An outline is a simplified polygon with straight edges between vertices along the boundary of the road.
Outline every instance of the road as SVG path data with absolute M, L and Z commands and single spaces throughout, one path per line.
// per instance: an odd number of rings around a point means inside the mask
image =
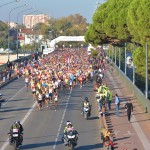
M 93 86 L 92 83 L 88 83 L 81 89 L 77 86 L 70 92 L 69 90 L 64 92 L 65 91 L 60 90 L 59 93 L 60 94 L 59 107 L 56 112 L 51 104 L 50 108 L 43 107 L 43 111 L 39 111 L 36 107 L 36 103 L 33 101 L 31 92 L 26 92 L 24 85 L 23 79 L 21 78 L 14 81 L 3 88 L 2 88 L 0 92 L 4 94 L 4 97 L 8 100 L 2 108 L 0 112 L 0 146 L 1 150 L 10 150 L 13 148 L 8 145 L 7 138 L 8 140 L 7 134 L 11 125 L 12 125 L 15 120 L 19 120 L 23 123 L 24 129 L 24 140 L 23 144 L 19 149 L 42 150 L 50 150 L 54 149 L 59 150 L 65 150 L 66 148 L 61 141 L 63 130 L 65 126 L 65 123 L 68 119 L 72 122 L 75 128 L 79 133 L 79 137 L 78 146 L 75 148 L 78 150 L 98 150 L 102 149 L 100 138 L 100 122 L 98 116 L 97 108 L 97 104 L 95 98 L 94 99 L 95 94 L 92 90 Z M 85 120 L 81 114 L 81 104 L 83 101 L 85 96 L 89 97 L 89 99 L 92 105 L 92 115 L 89 120 Z

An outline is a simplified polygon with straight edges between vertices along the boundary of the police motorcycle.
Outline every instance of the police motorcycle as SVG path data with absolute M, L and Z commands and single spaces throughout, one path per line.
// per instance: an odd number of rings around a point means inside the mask
M 74 149 L 77 144 L 76 135 L 72 133 L 68 135 L 67 134 L 68 143 L 67 148 L 68 146 L 68 150 L 74 150 Z
M 20 145 L 20 136 L 23 136 L 23 133 L 20 134 L 18 129 L 13 129 L 13 132 L 12 133 L 8 133 L 9 137 L 9 144 L 13 146 L 14 148 L 14 150 L 18 150 Z
M 84 117 L 87 121 L 88 120 L 90 116 L 90 108 L 88 107 L 84 107 L 83 109 Z
M 85 97 L 85 100 L 83 104 L 83 115 L 86 120 L 88 120 L 91 114 L 91 108 L 92 104 L 91 106 L 90 104 L 87 97 Z
M 10 131 L 8 134 L 9 136 L 9 144 L 13 146 L 14 150 L 18 150 L 20 145 L 22 145 L 23 139 L 23 131 L 22 133 L 23 129 L 23 128 L 19 121 L 15 121 L 15 123 L 11 126 Z
M 78 137 L 78 133 L 74 128 L 71 123 L 72 122 L 67 122 L 67 124 L 65 125 L 67 125 L 64 130 L 64 134 L 62 138 L 62 142 L 63 142 L 67 149 L 68 150 L 74 150 L 77 145 Z

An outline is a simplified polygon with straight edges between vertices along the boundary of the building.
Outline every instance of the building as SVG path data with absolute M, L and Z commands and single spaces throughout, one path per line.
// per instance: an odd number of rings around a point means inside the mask
M 39 14 L 37 15 L 24 15 L 23 18 L 23 24 L 24 24 L 26 28 L 32 28 L 38 23 L 43 23 L 47 24 L 49 19 L 49 16 L 45 14 Z
M 41 42 L 42 42 L 43 38 L 43 35 L 39 32 L 32 29 L 26 28 L 24 29 L 20 29 L 20 32 L 18 34 L 18 41 L 20 46 L 23 46 L 27 44 L 33 44 L 34 42 L 38 42 L 36 43 Z

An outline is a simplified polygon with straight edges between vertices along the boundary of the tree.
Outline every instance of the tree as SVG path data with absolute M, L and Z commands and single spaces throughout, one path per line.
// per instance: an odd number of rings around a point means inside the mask
M 91 49 L 91 56 L 93 57 L 97 57 L 98 55 L 98 54 L 97 50 Z
M 145 71 L 146 67 L 145 58 L 146 58 L 145 49 L 141 47 L 138 47 L 133 53 L 132 58 L 133 56 L 134 63 L 136 67 L 136 72 L 138 76 L 137 81 L 141 84 L 142 82 L 145 83 Z M 150 54 L 149 52 L 148 59 L 148 74 L 150 74 Z M 149 79 L 150 81 L 150 77 L 149 75 Z
M 8 31 L 8 27 L 4 22 L 0 21 L 0 38 L 1 36 L 0 41 L 0 48 L 2 48 L 6 49 L 7 47 L 7 39 Z
M 108 1 L 107 12 L 108 16 L 107 17 L 104 21 L 103 28 L 107 35 L 112 38 L 114 39 L 118 39 L 121 42 L 126 42 L 124 41 L 129 42 L 131 41 L 131 37 L 129 31 L 128 32 L 127 19 L 127 14 L 128 8 L 132 0 L 110 0 Z
M 100 37 L 99 39 L 100 36 L 96 30 L 94 25 L 92 23 L 88 28 L 88 30 L 85 34 L 85 40 L 86 42 L 96 46 L 99 44 L 100 40 L 99 41 Z
M 147 41 L 150 45 L 150 22 L 149 24 L 150 20 L 150 14 L 149 16 L 150 8 L 150 1 L 146 0 L 142 0 L 138 1 L 137 0 L 133 0 L 129 7 L 128 11 L 127 22 L 128 28 L 130 32 L 133 37 L 133 41 L 142 45 L 144 45 Z
M 87 32 L 85 34 L 85 38 L 86 42 L 90 42 L 92 45 L 96 46 L 100 44 L 105 44 L 109 43 L 110 39 L 110 38 L 103 29 L 103 24 L 107 17 L 107 13 L 109 13 L 105 10 L 107 10 L 107 2 L 103 4 L 98 7 L 94 15 L 93 16 L 92 21 L 93 19 L 93 22 L 88 28 Z
M 67 17 L 63 17 L 58 19 L 55 19 L 53 18 L 49 20 L 50 30 L 52 31 L 53 37 L 63 36 L 67 35 L 65 36 L 79 36 L 84 35 L 87 29 L 87 24 L 86 19 L 79 14 L 73 14 L 75 15 L 71 15 Z

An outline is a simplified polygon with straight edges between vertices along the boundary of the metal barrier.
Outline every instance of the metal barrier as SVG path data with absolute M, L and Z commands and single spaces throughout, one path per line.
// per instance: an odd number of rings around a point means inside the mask
M 139 103 L 144 107 L 145 111 L 146 112 L 150 113 L 150 100 L 145 98 L 145 95 L 139 90 L 137 86 L 132 83 L 130 79 L 126 76 L 122 70 L 121 70 L 114 64 L 113 66 L 117 74 L 118 74 L 122 81 L 132 93 L 134 95 L 135 95 Z

